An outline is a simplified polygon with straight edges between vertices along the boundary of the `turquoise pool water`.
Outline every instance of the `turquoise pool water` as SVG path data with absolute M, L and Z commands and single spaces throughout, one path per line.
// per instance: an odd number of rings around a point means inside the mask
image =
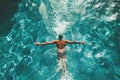
M 68 78 L 61 80 L 120 80 L 120 24 L 120 13 L 119 9 L 120 9 L 118 0 L 110 0 L 106 1 L 100 0 L 21 0 L 18 5 L 19 6 L 17 11 L 11 19 L 13 22 L 13 27 L 7 36 L 0 37 L 0 80 L 59 80 L 61 74 L 57 70 L 58 66 L 57 61 L 57 49 L 55 45 L 50 45 L 36 47 L 33 43 L 34 41 L 43 42 L 51 41 L 57 39 L 58 34 L 63 34 L 65 39 L 76 41 L 84 41 L 87 43 L 84 45 L 72 44 L 71 46 L 70 44 L 66 46 L 67 62 L 67 67 L 69 75 Z

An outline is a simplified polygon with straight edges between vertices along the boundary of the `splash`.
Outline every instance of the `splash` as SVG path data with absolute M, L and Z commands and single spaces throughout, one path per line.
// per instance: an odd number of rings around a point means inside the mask
M 41 3 L 39 7 L 39 11 L 43 18 L 44 19 L 48 19 L 48 17 L 45 4 L 41 2 Z
M 68 22 L 61 22 L 57 20 L 56 19 L 56 23 L 55 21 L 57 27 L 54 28 L 54 30 L 57 34 L 58 35 L 59 34 L 63 34 L 66 30 L 69 24 Z
M 85 7 L 83 10 L 79 10 L 81 9 L 83 8 L 78 9 L 80 8 L 79 7 L 80 4 L 84 3 L 82 2 L 84 1 L 80 1 L 80 2 L 78 5 L 77 1 L 74 1 L 70 3 L 68 0 L 64 0 L 58 1 L 54 0 L 50 0 L 50 7 L 51 7 L 50 11 L 45 10 L 48 9 L 48 6 L 46 5 L 42 2 L 39 7 L 40 14 L 41 14 L 44 19 L 44 23 L 46 24 L 47 29 L 49 33 L 54 35 L 55 32 L 57 35 L 60 34 L 67 33 L 68 30 L 66 29 L 70 29 L 72 26 L 73 25 L 75 24 L 75 20 L 76 22 L 80 14 L 83 15 L 85 14 Z M 69 8 L 68 6 L 69 4 Z
M 64 75 L 59 79 L 62 80 L 74 80 L 72 76 L 69 72 L 68 72 L 64 73 Z
M 65 62 L 66 64 L 67 62 L 67 60 L 65 59 L 60 59 L 62 60 L 58 61 L 58 69 L 57 67 L 56 72 L 60 72 L 60 70 L 62 70 L 60 78 L 60 80 L 73 80 L 73 76 L 72 75 L 68 70 L 66 71 L 65 72 L 63 66 Z

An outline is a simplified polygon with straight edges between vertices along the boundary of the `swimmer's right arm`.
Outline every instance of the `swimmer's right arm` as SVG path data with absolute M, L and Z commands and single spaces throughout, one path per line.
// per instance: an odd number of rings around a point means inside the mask
M 34 45 L 38 46 L 41 45 L 53 44 L 56 42 L 54 41 L 50 42 L 45 42 L 41 43 L 37 42 L 34 42 Z

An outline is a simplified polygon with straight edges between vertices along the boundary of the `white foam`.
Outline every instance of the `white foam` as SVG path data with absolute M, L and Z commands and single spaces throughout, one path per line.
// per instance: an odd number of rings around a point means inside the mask
M 87 54 L 86 55 L 88 58 L 92 58 L 93 56 L 92 55 L 92 51 Z
M 58 68 L 55 70 L 58 71 L 61 69 L 63 69 L 63 64 L 68 61 L 65 59 L 61 59 L 58 63 Z
M 65 22 L 65 21 L 60 22 L 59 20 L 56 20 L 55 25 L 56 23 L 56 27 L 54 29 L 57 34 L 63 34 L 66 30 L 67 26 L 68 28 L 69 22 Z
M 42 17 L 47 19 L 48 18 L 46 8 L 45 4 L 41 2 L 40 6 L 39 7 L 39 11 L 42 16 Z
M 73 78 L 71 74 L 69 73 L 64 73 L 66 74 L 62 76 L 60 80 L 73 80 Z
M 99 8 L 101 5 L 101 3 L 99 3 L 95 5 L 94 8 Z
M 72 74 L 67 71 L 64 72 L 64 71 L 62 71 L 62 77 L 61 75 L 60 80 L 73 80 Z M 63 70 L 63 66 L 63 64 L 67 62 L 67 60 L 65 59 L 61 59 L 58 63 L 58 69 L 57 67 L 56 72 L 59 72 L 61 68 Z
M 96 58 L 102 57 L 102 55 L 98 53 L 98 54 L 95 55 Z
M 33 8 L 34 7 L 38 5 L 36 3 L 32 3 Z
M 102 16 L 103 20 L 110 21 L 116 20 L 118 13 L 114 13 L 116 14 L 113 14 L 109 16 Z
M 103 57 L 105 55 L 106 51 L 107 50 L 104 50 L 100 53 L 98 53 L 94 56 L 97 58 Z

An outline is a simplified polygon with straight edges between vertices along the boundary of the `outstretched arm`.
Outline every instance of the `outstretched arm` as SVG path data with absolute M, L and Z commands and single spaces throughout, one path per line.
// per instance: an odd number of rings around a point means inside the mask
M 44 42 L 42 43 L 38 42 L 34 42 L 34 45 L 38 46 L 41 45 L 53 44 L 56 42 L 54 41 L 50 42 Z
M 71 41 L 67 41 L 68 44 L 85 44 L 85 42 L 81 42 Z

